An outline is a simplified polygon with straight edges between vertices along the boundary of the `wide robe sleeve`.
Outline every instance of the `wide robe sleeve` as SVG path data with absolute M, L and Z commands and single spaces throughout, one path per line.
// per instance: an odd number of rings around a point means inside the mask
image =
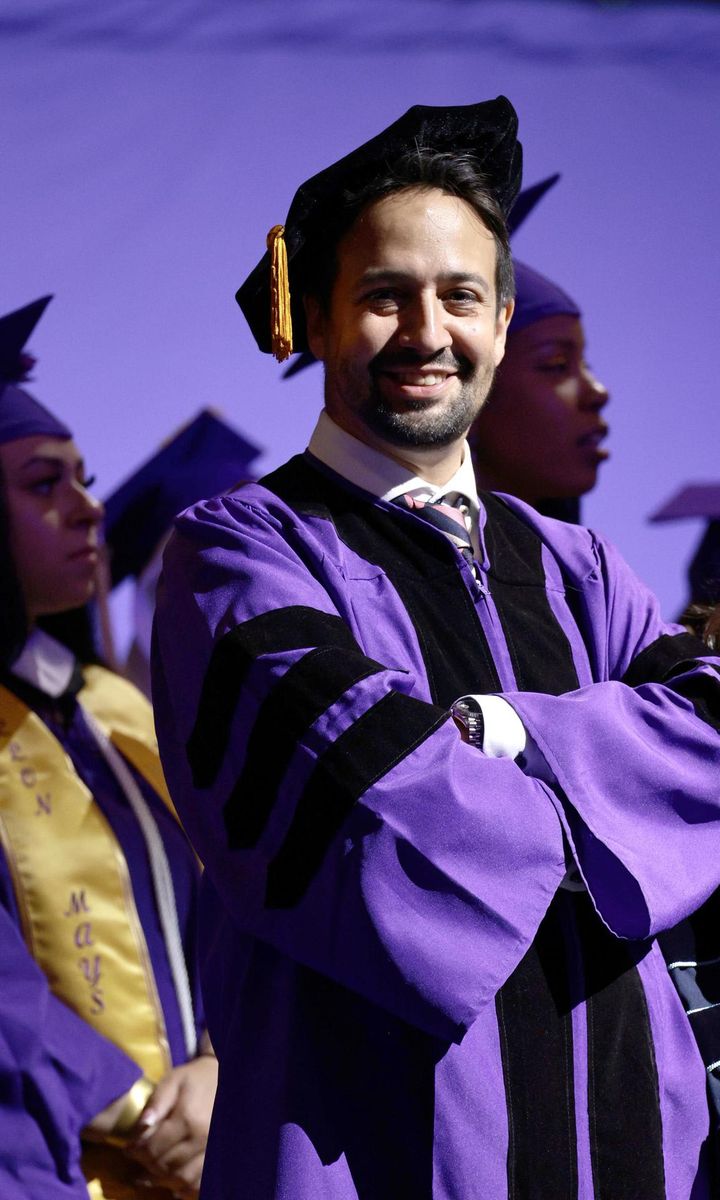
M 10 911 L 0 904 L 0 1191 L 5 1200 L 31 1196 L 52 1198 L 87 1194 L 80 1167 L 80 1132 L 92 1118 L 129 1089 L 142 1072 L 135 1063 L 52 994 L 43 973 L 29 953 Z
M 720 884 L 720 660 L 710 655 L 699 641 L 676 626 L 663 624 L 655 600 L 613 548 L 596 537 L 597 574 L 586 586 L 583 601 L 592 644 L 605 652 L 595 666 L 600 682 L 557 697 L 530 693 L 506 694 L 544 755 L 558 783 L 556 803 L 583 878 L 602 918 L 619 937 L 645 938 L 672 926 L 697 908 Z
M 302 520 L 286 509 L 277 514 L 234 497 L 223 497 L 198 505 L 180 518 L 165 557 L 156 619 L 153 692 L 161 756 L 173 799 L 210 878 L 239 930 L 260 939 L 440 1038 L 458 1038 L 502 985 L 527 950 L 566 870 L 561 823 L 545 783 L 526 777 L 512 761 L 492 760 L 462 742 L 449 714 L 427 701 L 427 683 L 418 681 L 403 663 L 370 658 L 363 643 L 368 617 L 354 619 L 351 586 Z

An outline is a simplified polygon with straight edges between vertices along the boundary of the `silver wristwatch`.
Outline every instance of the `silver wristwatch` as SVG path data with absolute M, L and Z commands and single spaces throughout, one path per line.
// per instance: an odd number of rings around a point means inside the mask
M 482 750 L 484 737 L 484 720 L 480 705 L 471 697 L 466 696 L 454 702 L 449 710 L 455 721 L 465 730 L 465 740 L 471 745 Z

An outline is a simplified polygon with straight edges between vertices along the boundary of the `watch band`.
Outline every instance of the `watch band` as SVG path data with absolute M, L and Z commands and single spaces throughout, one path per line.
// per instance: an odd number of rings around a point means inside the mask
M 482 750 L 484 738 L 484 720 L 481 707 L 472 697 L 464 697 L 454 702 L 450 709 L 451 715 L 462 726 L 466 733 L 466 739 L 469 744 Z

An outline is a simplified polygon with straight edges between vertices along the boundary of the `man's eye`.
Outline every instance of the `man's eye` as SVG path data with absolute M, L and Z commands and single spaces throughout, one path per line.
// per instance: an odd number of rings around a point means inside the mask
M 93 474 L 81 480 L 81 485 L 86 491 L 90 488 L 95 484 L 96 480 L 96 475 Z
M 479 302 L 479 298 L 475 292 L 467 289 L 456 289 L 444 296 L 445 300 L 452 303 L 467 304 L 474 304 Z
M 398 293 L 394 289 L 388 288 L 374 290 L 365 297 L 367 303 L 373 306 L 396 305 L 399 301 Z

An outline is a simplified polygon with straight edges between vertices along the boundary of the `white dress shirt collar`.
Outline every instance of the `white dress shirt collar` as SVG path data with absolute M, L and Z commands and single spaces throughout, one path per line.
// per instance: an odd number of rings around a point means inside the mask
M 59 697 L 67 690 L 74 673 L 76 661 L 75 657 L 69 649 L 41 629 L 35 629 L 31 633 L 21 653 L 10 668 L 13 674 L 53 698 Z
M 420 500 L 434 502 L 445 496 L 465 498 L 472 531 L 477 529 L 479 510 L 476 484 L 468 444 L 464 443 L 462 463 L 451 479 L 439 487 L 418 476 L 411 475 L 406 467 L 379 451 L 363 443 L 339 427 L 323 409 L 320 415 L 308 447 L 310 453 L 321 462 L 356 486 L 389 503 L 404 493 Z

